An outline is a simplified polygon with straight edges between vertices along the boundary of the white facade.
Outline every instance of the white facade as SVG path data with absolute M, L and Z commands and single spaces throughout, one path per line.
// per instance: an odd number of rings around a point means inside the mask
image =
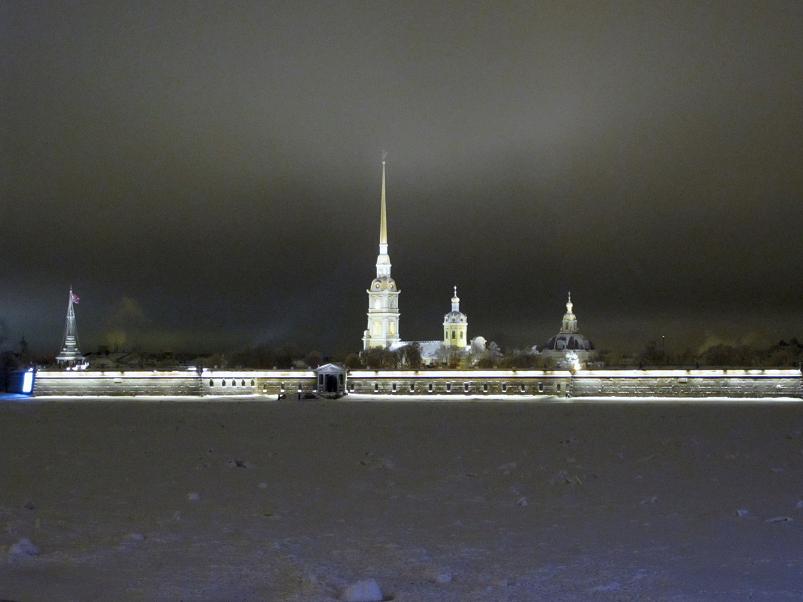
M 379 251 L 376 264 L 376 277 L 372 282 L 367 292 L 368 300 L 367 326 L 363 336 L 363 350 L 374 348 L 389 348 L 400 341 L 399 324 L 400 315 L 399 308 L 399 290 L 391 275 L 391 264 L 388 252 L 387 231 L 387 225 L 385 161 L 383 159 L 382 167 Z

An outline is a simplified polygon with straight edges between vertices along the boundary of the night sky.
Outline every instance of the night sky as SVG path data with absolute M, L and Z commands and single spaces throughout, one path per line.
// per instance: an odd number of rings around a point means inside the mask
M 381 152 L 388 151 L 389 252 L 400 294 L 402 339 L 438 339 L 453 285 L 458 284 L 470 333 L 512 345 L 543 343 L 559 329 L 567 289 L 571 289 L 581 330 L 602 348 L 640 349 L 647 340 L 665 335 L 668 347 L 696 347 L 707 341 L 764 342 L 803 334 L 803 2 L 441 3 L 88 3 L 3 2 L 0 6 L 0 315 L 9 345 L 25 335 L 35 351 L 57 352 L 70 283 L 81 297 L 77 323 L 84 352 L 109 341 L 156 350 L 230 350 L 252 344 L 294 342 L 329 354 L 359 349 L 377 250 Z

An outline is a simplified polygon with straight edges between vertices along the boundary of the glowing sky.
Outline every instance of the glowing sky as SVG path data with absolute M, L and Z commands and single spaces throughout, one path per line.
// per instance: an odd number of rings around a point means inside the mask
M 256 342 L 296 341 L 329 352 L 359 349 L 376 254 L 381 151 L 387 150 L 390 254 L 399 288 L 403 339 L 438 339 L 453 285 L 458 284 L 470 332 L 513 344 L 542 343 L 558 330 L 567 288 L 571 288 L 581 329 L 600 346 L 637 347 L 662 334 L 678 346 L 697 345 L 708 338 L 761 340 L 803 335 L 803 4 L 798 2 L 448 3 L 81 3 L 4 2 L 0 7 L 0 247 L 3 262 L 0 313 L 11 343 L 24 333 L 35 349 L 51 352 L 58 347 L 69 284 L 79 291 L 78 324 L 84 351 L 115 336 L 156 349 L 228 349 Z

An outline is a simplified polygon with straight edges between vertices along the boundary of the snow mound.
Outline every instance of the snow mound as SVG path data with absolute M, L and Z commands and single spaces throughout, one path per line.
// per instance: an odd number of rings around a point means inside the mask
M 23 538 L 11 545 L 8 550 L 9 556 L 18 558 L 27 557 L 33 557 L 38 556 L 40 552 L 38 547 L 33 544 L 28 538 Z
M 342 602 L 382 602 L 383 595 L 377 582 L 373 579 L 367 579 L 355 583 L 347 587 L 343 592 L 341 596 Z

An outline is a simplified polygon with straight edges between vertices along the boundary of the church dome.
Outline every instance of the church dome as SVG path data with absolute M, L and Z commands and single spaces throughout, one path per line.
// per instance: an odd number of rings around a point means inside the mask
M 453 296 L 451 300 L 451 311 L 444 315 L 444 324 L 467 324 L 467 317 L 464 313 L 460 312 L 460 300 L 457 294 L 457 286 L 454 286 L 453 291 Z
M 591 341 L 581 334 L 575 333 L 561 333 L 549 339 L 544 349 L 553 351 L 576 350 L 590 351 L 594 350 L 594 346 Z
M 571 350 L 591 352 L 595 349 L 593 343 L 583 335 L 579 333 L 578 321 L 576 316 L 573 311 L 573 304 L 571 298 L 571 293 L 569 293 L 566 305 L 566 312 L 563 317 L 561 324 L 561 328 L 558 334 L 549 339 L 544 348 L 544 351 L 562 352 Z
M 452 311 L 445 314 L 444 317 L 444 323 L 467 323 L 467 316 L 461 312 L 457 311 Z
M 370 291 L 379 291 L 386 290 L 395 291 L 397 290 L 395 281 L 391 278 L 386 276 L 387 277 L 381 277 L 375 278 L 372 282 L 370 286 Z

